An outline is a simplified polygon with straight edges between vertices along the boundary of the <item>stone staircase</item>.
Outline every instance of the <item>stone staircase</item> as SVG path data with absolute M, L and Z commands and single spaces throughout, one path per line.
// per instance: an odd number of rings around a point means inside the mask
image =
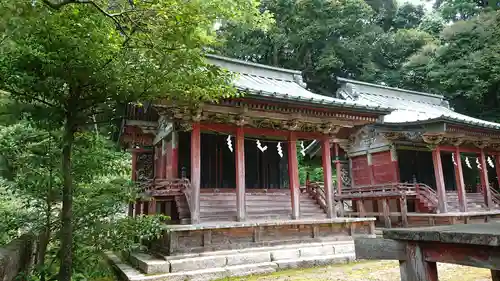
M 484 198 L 482 194 L 480 193 L 466 193 L 467 209 L 468 212 L 484 211 L 488 211 L 487 210 L 484 204 Z M 459 206 L 458 193 L 456 192 L 446 192 L 448 207 L 448 212 L 459 212 Z
M 246 193 L 246 208 L 248 220 L 291 219 L 291 202 L 290 193 L 284 192 L 252 193 Z M 200 193 L 200 218 L 202 222 L 225 221 L 236 221 L 236 193 Z M 323 219 L 327 218 L 326 214 L 317 202 L 307 193 L 302 193 L 300 196 L 300 210 L 301 218 L 314 218 Z
M 308 243 L 269 247 L 249 248 L 237 250 L 219 251 L 171 256 L 152 255 L 145 253 L 135 253 L 121 256 L 111 253 L 107 253 L 108 259 L 120 275 L 121 279 L 127 281 L 158 281 L 173 280 L 178 281 L 194 280 L 201 281 L 216 280 L 231 277 L 270 273 L 285 269 L 303 267 L 310 267 L 349 262 L 355 260 L 354 244 L 352 239 L 345 241 L 327 241 L 320 243 Z

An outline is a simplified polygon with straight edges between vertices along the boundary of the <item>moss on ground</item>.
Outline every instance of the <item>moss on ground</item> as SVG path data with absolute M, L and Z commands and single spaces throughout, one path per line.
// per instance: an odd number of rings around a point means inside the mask
M 400 281 L 399 266 L 398 262 L 392 261 L 364 261 L 353 263 L 314 268 L 286 270 L 266 275 L 259 275 L 244 277 L 227 278 L 223 281 L 304 281 L 308 280 L 323 281 Z M 444 281 L 453 281 L 457 280 L 464 281 L 482 281 L 491 280 L 490 270 L 447 264 L 439 264 L 438 267 L 439 280 Z

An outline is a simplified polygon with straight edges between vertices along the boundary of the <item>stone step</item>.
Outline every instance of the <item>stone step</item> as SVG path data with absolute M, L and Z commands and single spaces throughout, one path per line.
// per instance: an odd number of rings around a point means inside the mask
M 173 273 L 151 274 L 145 274 L 123 262 L 115 254 L 107 253 L 108 258 L 118 270 L 122 278 L 120 279 L 127 281 L 138 281 L 142 280 L 146 281 L 191 281 L 189 280 L 204 281 L 217 280 L 232 277 L 238 277 L 259 274 L 267 274 L 276 272 L 278 265 L 273 262 L 269 262 L 257 264 L 250 264 L 230 266 L 214 268 L 199 269 L 190 271 Z
M 136 253 L 130 254 L 127 258 L 132 266 L 138 269 L 144 274 L 150 277 L 160 274 L 186 274 L 190 276 L 191 272 L 220 268 L 231 274 L 230 276 L 236 276 L 251 274 L 271 269 L 304 266 L 313 266 L 339 262 L 352 261 L 354 258 L 354 244 L 352 240 L 342 241 L 335 241 L 316 243 L 309 243 L 267 247 L 249 248 L 237 250 L 231 250 L 199 253 L 195 254 L 186 254 L 175 256 L 166 256 L 163 258 L 144 253 Z

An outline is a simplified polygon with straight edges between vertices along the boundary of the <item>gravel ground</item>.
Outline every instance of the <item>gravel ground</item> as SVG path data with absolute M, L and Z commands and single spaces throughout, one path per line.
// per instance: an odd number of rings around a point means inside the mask
M 325 281 L 400 281 L 399 266 L 398 262 L 390 261 L 371 261 L 367 262 L 361 262 L 342 265 L 334 265 L 325 267 L 306 269 L 300 269 L 283 271 L 268 275 L 260 276 L 255 276 L 225 279 L 228 281 L 304 281 L 308 280 Z M 439 281 L 484 281 L 491 280 L 490 270 L 447 264 L 438 264 Z

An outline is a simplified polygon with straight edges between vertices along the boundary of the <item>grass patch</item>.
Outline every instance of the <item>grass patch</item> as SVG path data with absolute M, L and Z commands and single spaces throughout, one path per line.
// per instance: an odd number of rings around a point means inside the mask
M 309 280 L 322 281 L 400 281 L 399 264 L 397 261 L 363 261 L 354 263 L 333 265 L 325 267 L 321 267 L 304 269 L 294 269 L 281 271 L 265 275 L 258 275 L 243 277 L 225 278 L 220 281 L 305 281 Z M 457 280 L 464 281 L 482 281 L 491 280 L 490 270 L 447 264 L 438 264 L 439 280 L 446 281 L 453 281 Z

